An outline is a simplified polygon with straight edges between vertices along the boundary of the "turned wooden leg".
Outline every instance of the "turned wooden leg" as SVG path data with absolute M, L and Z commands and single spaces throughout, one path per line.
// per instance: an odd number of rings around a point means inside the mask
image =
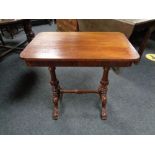
M 51 75 L 51 79 L 50 83 L 52 87 L 53 97 L 54 108 L 53 109 L 53 116 L 52 114 L 53 118 L 53 119 L 57 120 L 59 116 L 58 103 L 60 95 L 60 89 L 59 82 L 56 77 L 55 69 L 57 68 L 54 67 L 49 67 L 49 70 Z
M 33 31 L 32 30 L 31 20 L 27 19 L 28 20 L 24 20 L 23 23 L 25 33 L 27 37 L 27 41 L 29 42 L 33 39 L 35 35 Z
M 108 79 L 108 75 L 110 68 L 111 67 L 106 67 L 102 68 L 104 69 L 103 75 L 101 80 L 100 83 L 99 89 L 98 89 L 102 104 L 101 117 L 101 119 L 106 120 L 107 118 L 106 106 L 107 100 L 107 87 L 109 82 Z

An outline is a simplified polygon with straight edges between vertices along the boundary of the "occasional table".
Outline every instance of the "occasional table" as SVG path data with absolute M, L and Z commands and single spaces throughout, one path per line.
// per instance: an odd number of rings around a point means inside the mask
M 79 94 L 86 93 L 94 93 L 98 94 L 101 99 L 102 106 L 101 111 L 101 119 L 107 119 L 106 105 L 107 101 L 107 87 L 109 83 L 108 76 L 109 71 L 111 67 L 127 67 L 138 61 L 140 57 L 137 52 L 125 36 L 125 35 L 119 32 L 43 32 L 38 34 L 22 52 L 20 55 L 21 58 L 25 60 L 28 66 L 48 67 L 51 77 L 51 81 L 50 83 L 52 87 L 54 108 L 53 109 L 53 119 L 58 119 L 59 115 L 59 100 L 62 94 L 67 93 L 75 93 Z M 100 82 L 98 89 L 94 90 L 68 90 L 62 89 L 58 80 L 56 76 L 55 69 L 60 66 L 63 67 L 103 67 L 103 75 Z

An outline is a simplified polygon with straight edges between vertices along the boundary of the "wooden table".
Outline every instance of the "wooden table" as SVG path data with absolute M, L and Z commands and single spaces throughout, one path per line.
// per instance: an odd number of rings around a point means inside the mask
M 51 83 L 53 94 L 53 101 L 54 105 L 53 112 L 53 119 L 58 119 L 59 114 L 58 103 L 60 96 L 64 93 L 75 93 L 79 94 L 86 93 L 96 93 L 100 95 L 102 105 L 101 114 L 101 119 L 106 119 L 107 117 L 106 107 L 107 97 L 107 87 L 109 82 L 108 79 L 108 74 L 111 67 L 127 67 L 132 65 L 132 63 L 139 61 L 139 55 L 137 52 L 127 39 L 124 34 L 117 32 L 42 32 L 37 35 L 32 41 L 23 51 L 20 56 L 22 58 L 25 60 L 28 66 L 32 66 L 49 67 L 51 78 Z M 61 67 L 67 67 L 69 66 L 74 67 L 103 67 L 104 71 L 101 79 L 100 84 L 97 90 L 65 90 L 61 88 L 55 72 L 56 67 Z

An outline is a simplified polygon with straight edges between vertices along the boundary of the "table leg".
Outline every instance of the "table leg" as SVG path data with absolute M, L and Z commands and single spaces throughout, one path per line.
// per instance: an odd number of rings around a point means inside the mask
M 53 119 L 57 120 L 59 116 L 58 103 L 60 95 L 60 89 L 59 82 L 56 77 L 55 69 L 57 68 L 54 67 L 49 67 L 50 75 L 51 75 L 51 79 L 50 83 L 52 87 L 53 97 L 54 108 L 53 109 L 53 116 L 52 114 L 53 118 Z
M 104 70 L 103 75 L 101 81 L 100 80 L 100 85 L 98 90 L 101 100 L 102 104 L 101 117 L 102 120 L 106 120 L 107 118 L 106 106 L 107 100 L 107 87 L 109 83 L 108 79 L 108 75 L 110 68 L 111 67 L 105 67 L 103 68 Z
M 35 35 L 33 31 L 32 30 L 31 20 L 27 19 L 28 20 L 24 20 L 23 23 L 25 33 L 27 37 L 27 41 L 29 42 L 33 39 Z

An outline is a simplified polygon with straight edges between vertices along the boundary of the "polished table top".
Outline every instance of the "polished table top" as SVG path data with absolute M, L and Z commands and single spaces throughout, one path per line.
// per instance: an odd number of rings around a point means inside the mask
M 88 61 L 111 62 L 135 62 L 139 59 L 139 55 L 137 52 L 127 39 L 124 34 L 117 32 L 42 32 L 37 35 L 23 51 L 20 55 L 21 57 L 22 58 L 28 61 L 40 61 L 63 62 L 72 61 L 76 62 L 81 61 Z

